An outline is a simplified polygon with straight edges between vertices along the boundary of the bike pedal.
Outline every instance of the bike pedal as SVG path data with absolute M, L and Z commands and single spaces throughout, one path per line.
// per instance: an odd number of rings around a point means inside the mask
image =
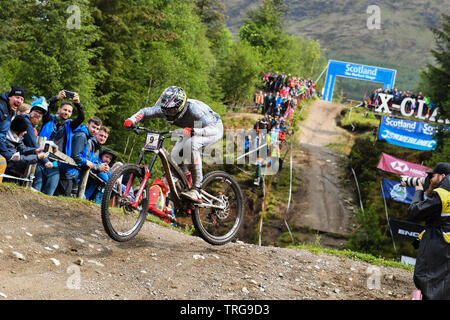
M 202 204 L 203 202 L 203 200 L 199 199 L 193 199 L 186 196 L 182 194 L 181 193 L 181 197 L 187 200 L 196 204 Z

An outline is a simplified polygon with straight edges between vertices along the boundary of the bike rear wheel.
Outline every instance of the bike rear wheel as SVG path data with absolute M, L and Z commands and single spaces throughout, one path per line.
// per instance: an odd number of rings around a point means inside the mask
M 143 168 L 133 164 L 126 164 L 114 171 L 106 184 L 104 194 L 102 199 L 101 212 L 103 226 L 108 235 L 113 239 L 120 242 L 128 241 L 135 237 L 141 228 L 145 221 L 147 214 L 149 200 L 148 183 L 145 187 L 140 200 L 136 208 L 131 205 L 135 199 L 135 194 L 138 190 L 144 178 L 144 172 Z
M 214 171 L 205 175 L 202 185 L 202 190 L 217 199 L 213 200 L 213 204 L 222 206 L 224 209 L 217 209 L 196 207 L 192 216 L 193 223 L 196 230 L 205 241 L 214 245 L 223 245 L 233 240 L 237 235 L 243 222 L 244 212 L 244 206 L 243 195 L 240 186 L 232 176 L 225 172 L 219 171 Z M 211 198 L 206 195 L 205 199 Z

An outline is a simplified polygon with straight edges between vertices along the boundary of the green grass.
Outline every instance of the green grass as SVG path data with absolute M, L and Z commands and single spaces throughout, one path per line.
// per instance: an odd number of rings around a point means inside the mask
M 326 147 L 337 151 L 340 154 L 344 154 L 347 144 L 348 143 L 344 143 L 332 142 L 334 143 L 329 143 Z
M 47 198 L 58 199 L 60 200 L 71 201 L 88 205 L 93 205 L 100 206 L 91 201 L 85 199 L 69 197 L 61 196 L 49 196 L 43 193 L 34 191 L 31 191 L 31 189 L 24 187 L 12 182 L 3 182 L 1 183 L 0 184 L 0 191 L 2 191 L 1 189 L 7 190 L 11 192 L 15 190 L 21 190 L 35 193 L 42 197 Z
M 341 127 L 351 131 L 354 127 L 358 131 L 362 131 L 371 130 L 379 126 L 380 121 L 373 112 L 364 107 L 354 108 L 348 107 L 341 113 L 340 124 Z
M 233 116 L 233 114 L 226 114 L 222 116 L 222 120 L 224 124 L 224 128 L 227 129 L 253 129 L 254 125 L 258 119 L 262 118 L 263 116 L 256 113 L 253 113 L 256 115 L 254 116 L 243 115 L 238 117 Z
M 349 249 L 341 250 L 320 247 L 320 245 L 316 244 L 302 244 L 295 246 L 288 246 L 288 248 L 306 250 L 313 252 L 314 254 L 323 253 L 329 254 L 341 257 L 349 258 L 355 260 L 366 262 L 375 265 L 398 268 L 410 271 L 414 271 L 414 266 L 404 264 L 400 262 L 392 260 L 376 257 L 370 254 L 348 250 Z

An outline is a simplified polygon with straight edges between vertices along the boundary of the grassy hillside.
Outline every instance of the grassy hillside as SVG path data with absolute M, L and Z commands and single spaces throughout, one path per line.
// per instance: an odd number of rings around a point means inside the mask
M 313 39 L 319 40 L 327 58 L 349 61 L 397 69 L 398 73 L 396 83 L 399 88 L 415 90 L 419 79 L 417 71 L 433 61 L 430 49 L 434 44 L 433 36 L 429 28 L 438 26 L 441 13 L 450 14 L 450 0 L 414 0 L 410 1 L 402 0 L 393 2 L 386 0 L 380 0 L 375 2 L 359 0 L 312 0 L 308 1 L 292 0 L 284 0 L 288 10 L 285 16 L 285 29 L 290 33 Z M 245 18 L 248 10 L 256 8 L 259 2 L 255 0 L 222 0 L 227 8 L 227 23 L 231 31 L 236 34 Z M 378 5 L 380 9 L 381 21 L 381 29 L 369 30 L 366 23 L 370 15 L 366 13 L 368 5 Z

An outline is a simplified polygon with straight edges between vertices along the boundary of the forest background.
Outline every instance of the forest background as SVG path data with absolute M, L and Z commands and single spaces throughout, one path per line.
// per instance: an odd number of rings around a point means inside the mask
M 31 96 L 43 96 L 49 99 L 63 89 L 78 92 L 87 116 L 98 115 L 111 130 L 109 145 L 120 153 L 130 132 L 125 132 L 122 124 L 125 119 L 143 107 L 152 106 L 166 86 L 175 85 L 183 87 L 189 97 L 201 100 L 212 106 L 217 113 L 224 114 L 227 105 L 250 103 L 255 89 L 261 82 L 263 73 L 278 70 L 307 78 L 318 74 L 326 66 L 326 60 L 320 54 L 320 47 L 318 42 L 289 35 L 283 31 L 280 19 L 284 11 L 282 1 L 264 1 L 261 9 L 250 12 L 239 36 L 234 39 L 224 22 L 225 6 L 218 0 L 186 0 L 174 1 L 152 0 L 97 0 L 51 1 L 15 0 L 0 3 L 0 90 L 5 93 L 12 84 L 19 84 L 25 87 L 27 94 L 26 102 L 31 102 Z M 167 126 L 164 120 L 152 120 L 151 125 L 157 130 Z

